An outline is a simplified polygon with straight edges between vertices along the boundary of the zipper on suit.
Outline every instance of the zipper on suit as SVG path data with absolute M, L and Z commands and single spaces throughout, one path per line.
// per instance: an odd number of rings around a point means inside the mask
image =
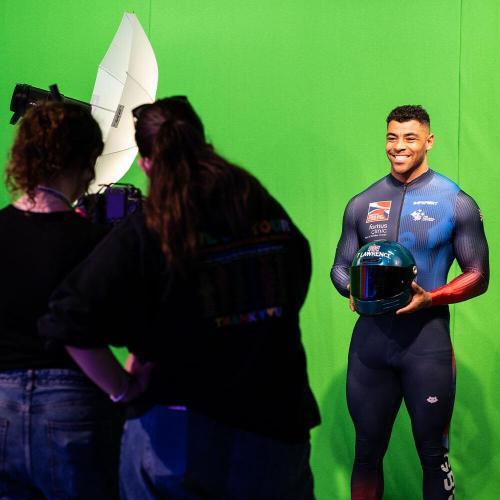
M 400 220 L 403 207 L 406 193 L 408 184 L 404 184 L 403 189 L 403 191 L 401 203 L 398 216 L 397 223 L 396 237 L 397 237 L 396 241 L 400 241 L 399 240 Z

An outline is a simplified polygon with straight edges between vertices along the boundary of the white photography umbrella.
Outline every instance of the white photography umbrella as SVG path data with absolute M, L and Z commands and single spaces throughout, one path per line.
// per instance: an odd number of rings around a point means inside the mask
M 158 69 L 156 59 L 150 43 L 135 14 L 125 13 L 109 48 L 99 67 L 91 100 L 92 114 L 100 126 L 105 144 L 103 153 L 98 159 L 96 165 L 96 177 L 89 189 L 90 194 L 99 191 L 99 185 L 113 183 L 119 181 L 131 166 L 137 153 L 137 149 L 134 138 L 134 124 L 131 110 L 135 107 L 155 100 L 158 78 Z

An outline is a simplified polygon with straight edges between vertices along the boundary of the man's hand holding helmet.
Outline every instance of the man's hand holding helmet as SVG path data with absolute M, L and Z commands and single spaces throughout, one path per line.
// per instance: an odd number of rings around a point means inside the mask
M 413 281 L 411 285 L 413 294 L 410 302 L 404 307 L 396 311 L 396 315 L 402 314 L 406 314 L 415 312 L 421 309 L 429 307 L 432 305 L 432 301 L 431 294 L 425 290 Z

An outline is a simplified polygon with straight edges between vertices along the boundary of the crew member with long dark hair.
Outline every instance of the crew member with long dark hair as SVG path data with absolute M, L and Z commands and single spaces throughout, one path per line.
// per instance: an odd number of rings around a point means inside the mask
M 300 337 L 299 316 L 311 276 L 309 244 L 280 205 L 251 174 L 222 158 L 207 142 L 202 123 L 185 97 L 171 97 L 135 109 L 136 138 L 141 156 L 140 164 L 149 176 L 150 187 L 143 214 L 135 214 L 125 220 L 65 282 L 51 300 L 50 314 L 42 321 L 44 335 L 61 340 L 86 373 L 116 401 L 128 401 L 141 393 L 152 369 L 148 391 L 131 406 L 122 446 L 121 482 L 123 498 L 313 499 L 312 475 L 309 466 L 309 429 L 319 423 L 318 409 L 308 383 L 305 355 Z M 107 344 L 126 345 L 133 354 L 130 377 L 108 351 Z
M 0 231 L 2 238 L 0 249 L 0 263 L 2 275 L 0 294 L 0 498 L 97 499 L 117 498 L 119 427 L 116 411 L 104 393 L 89 380 L 63 349 L 48 349 L 37 328 L 37 318 L 46 313 L 49 296 L 64 277 L 86 257 L 106 232 L 105 228 L 92 224 L 73 211 L 72 203 L 85 192 L 94 175 L 95 162 L 103 147 L 101 130 L 88 111 L 76 105 L 55 103 L 40 105 L 29 110 L 21 122 L 12 148 L 6 172 L 7 185 L 16 197 L 20 195 L 14 203 L 0 210 Z

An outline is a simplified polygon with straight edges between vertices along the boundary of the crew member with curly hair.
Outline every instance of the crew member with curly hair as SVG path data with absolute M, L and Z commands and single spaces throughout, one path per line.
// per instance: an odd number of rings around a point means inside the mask
M 79 106 L 60 103 L 52 103 L 30 108 L 21 122 L 11 151 L 6 173 L 6 183 L 17 200 L 0 211 L 0 232 L 2 239 L 0 250 L 0 266 L 3 279 L 0 288 L 0 458 L 0 498 L 95 499 L 111 499 L 117 496 L 118 427 L 115 408 L 103 392 L 90 382 L 62 348 L 50 348 L 38 334 L 37 320 L 47 309 L 49 296 L 66 274 L 85 258 L 106 233 L 106 229 L 84 219 L 73 210 L 73 202 L 85 192 L 94 175 L 95 163 L 103 148 L 102 136 L 98 125 L 87 110 Z

